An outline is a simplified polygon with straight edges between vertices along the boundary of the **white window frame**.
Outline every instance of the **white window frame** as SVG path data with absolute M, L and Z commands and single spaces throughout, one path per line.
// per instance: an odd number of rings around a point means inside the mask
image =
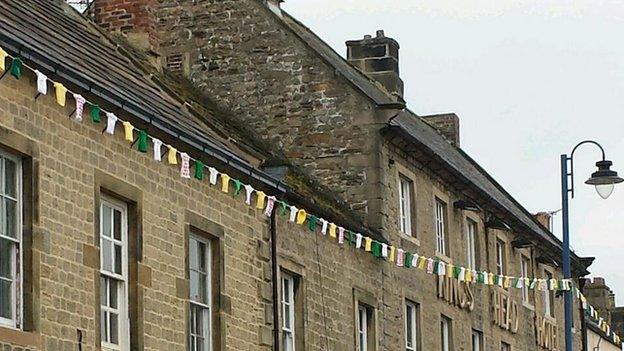
M 441 344 L 441 351 L 450 351 L 451 349 L 451 344 L 450 346 L 451 338 L 451 320 L 445 316 L 441 316 L 440 332 L 441 340 L 440 338 Z
M 367 306 L 358 303 L 358 318 L 357 322 L 358 328 L 358 351 L 368 351 L 368 326 L 369 322 L 368 317 L 368 310 Z
M 205 285 L 206 291 L 203 292 L 206 294 L 207 303 L 194 300 L 189 290 L 189 328 L 188 332 L 189 350 L 194 351 L 207 351 L 212 350 L 212 289 L 212 242 L 196 235 L 189 235 L 189 258 L 191 254 L 191 246 L 192 240 L 205 245 L 203 254 L 205 259 L 206 268 L 206 272 L 202 272 L 191 267 L 189 259 L 189 283 L 192 278 L 191 271 L 197 271 L 199 275 L 205 274 Z M 192 319 L 199 316 L 192 313 L 194 308 L 201 309 L 202 326 L 203 326 L 202 334 L 193 334 L 191 331 L 196 322 Z M 199 348 L 193 341 L 196 337 L 200 337 L 204 339 L 204 348 Z
M 412 217 L 412 205 L 413 201 L 412 197 L 413 181 L 400 174 L 399 177 L 399 221 L 400 231 L 404 234 L 409 236 L 413 236 L 412 227 L 413 222 Z
M 546 316 L 549 317 L 554 318 L 554 312 L 552 307 L 554 307 L 553 301 L 554 297 L 553 291 L 549 290 L 551 289 L 546 289 L 544 292 L 544 311 Z M 546 278 L 548 282 L 552 279 L 553 275 L 552 273 L 546 270 L 544 272 Z
M 127 204 L 123 202 L 101 194 L 100 205 L 100 276 L 105 279 L 110 280 L 115 280 L 119 283 L 117 295 L 117 309 L 102 305 L 100 301 L 100 313 L 107 312 L 118 313 L 118 344 L 113 344 L 102 339 L 104 335 L 100 335 L 102 349 L 107 350 L 125 350 L 129 349 L 130 340 L 129 331 L 130 325 L 129 321 L 128 302 L 128 215 Z M 104 269 L 103 246 L 103 240 L 111 240 L 114 245 L 111 245 L 112 253 L 111 257 L 113 268 L 115 263 L 114 252 L 114 248 L 115 244 L 121 245 L 122 258 L 121 265 L 121 274 L 110 272 Z M 103 220 L 104 206 L 109 206 L 112 210 L 113 214 L 115 209 L 121 212 L 121 240 L 114 239 L 114 217 L 111 213 L 111 238 L 104 239 L 103 232 L 104 227 Z M 101 327 L 102 318 L 100 318 L 100 331 Z M 110 335 L 110 329 L 107 334 Z M 109 294 L 107 289 L 107 295 Z
M 478 226 L 477 228 L 477 222 L 467 217 L 466 222 L 466 231 L 467 253 L 467 268 L 474 270 L 478 268 L 476 263 L 477 257 L 476 255 L 477 251 L 476 246 Z
M 420 351 L 419 336 L 419 329 L 420 327 L 418 318 L 419 310 L 419 305 L 408 300 L 406 300 L 405 303 L 404 313 L 405 323 L 405 351 Z M 409 338 L 411 333 L 411 339 Z
M 21 329 L 23 322 L 23 315 L 22 311 L 23 301 L 23 244 L 23 234 L 22 230 L 23 216 L 23 200 L 22 177 L 22 164 L 21 159 L 13 155 L 0 150 L 0 201 L 4 202 L 5 197 L 16 202 L 17 211 L 16 224 L 15 222 L 17 232 L 15 238 L 0 234 L 0 238 L 13 242 L 11 250 L 11 284 L 12 284 L 10 301 L 12 314 L 10 319 L 6 318 L 0 317 L 0 326 L 17 329 Z M 15 163 L 16 180 L 16 193 L 14 198 L 4 194 L 5 188 L 5 158 Z M 4 222 L 0 216 L 0 225 L 4 227 Z M 4 208 L 2 203 L 0 203 L 0 209 Z
M 524 255 L 521 255 L 521 277 L 524 278 L 529 278 L 530 272 L 530 267 L 531 263 L 530 258 Z M 525 303 L 530 304 L 530 301 L 529 288 L 527 284 L 523 284 L 521 294 L 522 292 L 522 301 Z
M 447 255 L 446 240 L 446 218 L 447 214 L 446 211 L 447 207 L 446 203 L 439 199 L 435 197 L 435 213 L 436 235 L 436 251 L 443 255 Z
M 471 338 L 472 342 L 471 343 L 472 351 L 482 351 L 484 350 L 483 339 L 483 333 L 477 330 L 473 329 Z
M 496 244 L 496 271 L 497 275 L 505 275 L 506 273 L 505 261 L 506 255 L 506 243 L 502 240 L 498 238 L 497 237 Z
M 281 285 L 282 287 L 281 292 L 282 320 L 282 342 L 284 351 L 295 351 L 295 277 L 287 273 L 281 272 Z

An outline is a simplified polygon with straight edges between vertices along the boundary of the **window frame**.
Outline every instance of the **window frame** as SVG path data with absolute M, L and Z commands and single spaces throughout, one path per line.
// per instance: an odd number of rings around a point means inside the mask
M 466 231 L 465 231 L 467 246 L 467 268 L 475 270 L 478 266 L 477 262 L 478 252 L 477 244 L 478 236 L 478 223 L 474 220 L 470 218 L 466 218 Z
M 15 329 L 21 330 L 23 327 L 24 310 L 23 306 L 24 298 L 24 280 L 23 278 L 24 266 L 23 215 L 24 209 L 23 186 L 23 163 L 20 157 L 0 149 L 0 202 L 0 209 L 3 209 L 4 197 L 16 202 L 16 218 L 15 227 L 16 233 L 15 238 L 0 234 L 0 238 L 11 242 L 11 285 L 12 283 L 10 300 L 11 312 L 11 318 L 0 317 L 0 326 Z M 15 163 L 15 178 L 16 193 L 14 198 L 4 194 L 5 182 L 5 158 Z
M 507 269 L 506 260 L 507 256 L 506 249 L 506 242 L 500 238 L 496 238 L 495 248 L 496 250 L 496 274 L 505 276 Z
M 472 329 L 471 338 L 471 350 L 474 351 L 483 351 L 485 350 L 483 340 L 483 334 L 480 330 Z M 476 344 L 477 346 L 475 349 L 475 340 L 477 340 Z
M 421 351 L 420 336 L 420 305 L 410 300 L 406 299 L 404 305 L 404 322 L 405 344 L 405 351 Z M 408 320 L 411 321 L 411 340 L 409 340 L 408 330 L 410 329 L 408 324 Z M 408 313 L 410 308 L 411 310 L 412 314 Z M 409 344 L 411 341 L 411 347 Z
M 189 259 L 188 269 L 189 287 L 192 285 L 192 271 L 197 271 L 198 275 L 205 274 L 205 295 L 208 303 L 197 301 L 193 299 L 191 289 L 189 289 L 189 318 L 188 335 L 189 349 L 195 351 L 207 351 L 212 350 L 213 344 L 213 320 L 212 322 L 213 308 L 213 245 L 212 241 L 204 238 L 191 232 L 188 237 Z M 204 336 L 204 349 L 195 349 L 193 346 L 193 338 L 198 336 L 198 334 L 193 334 L 192 330 L 194 323 L 193 316 L 198 316 L 193 314 L 194 307 L 202 310 L 201 317 L 204 319 L 202 323 Z M 204 245 L 203 252 L 206 272 L 202 272 L 191 267 L 191 243 L 194 241 Z
M 358 332 L 357 339 L 357 351 L 368 351 L 369 337 L 368 329 L 369 327 L 369 320 L 368 316 L 369 312 L 369 307 L 364 304 L 358 302 L 357 321 L 357 328 Z M 364 316 L 364 318 L 361 317 Z
M 503 341 L 501 341 L 501 348 L 500 346 L 501 351 L 512 351 L 512 347 L 511 344 L 507 343 Z
M 520 258 L 520 276 L 523 278 L 530 278 L 531 273 L 532 269 L 531 268 L 531 259 L 527 256 L 521 253 Z M 531 305 L 529 286 L 523 283 L 521 291 L 522 302 L 525 304 Z
M 414 181 L 401 173 L 399 173 L 399 180 L 398 184 L 399 190 L 399 229 L 402 234 L 412 237 L 416 237 L 415 228 L 414 198 L 415 193 L 414 188 Z
M 440 349 L 442 351 L 453 351 L 452 334 L 452 319 L 441 314 L 440 325 L 440 342 L 441 340 Z
M 555 319 L 555 304 L 554 302 L 555 298 L 555 294 L 553 290 L 547 289 L 544 292 L 544 316 Z M 548 283 L 550 282 L 550 279 L 553 279 L 554 275 L 553 273 L 545 269 L 544 268 L 544 273 Z
M 118 330 L 118 344 L 114 344 L 107 341 L 103 340 L 104 335 L 100 333 L 100 342 L 102 349 L 109 350 L 123 350 L 130 347 L 129 298 L 129 269 L 128 246 L 129 227 L 128 218 L 128 207 L 127 203 L 106 195 L 102 194 L 99 201 L 99 224 L 100 270 L 99 274 L 100 278 L 99 306 L 100 310 L 100 331 L 102 330 L 102 315 L 105 310 L 107 313 L 114 312 L 111 307 L 102 305 L 101 296 L 102 291 L 101 283 L 102 279 L 107 279 L 120 281 L 122 286 L 118 288 L 117 302 L 118 318 L 117 324 Z M 104 225 L 103 214 L 105 205 L 109 206 L 111 211 L 118 210 L 121 212 L 121 240 L 114 239 L 114 220 L 111 215 L 111 230 L 112 252 L 116 241 L 121 243 L 121 256 L 122 254 L 121 267 L 122 273 L 118 274 L 114 272 L 110 272 L 104 269 L 103 259 L 103 240 L 110 240 L 104 239 L 103 230 Z M 111 257 L 112 263 L 114 265 L 115 258 Z M 108 333 L 110 336 L 110 329 Z
M 434 211 L 435 215 L 434 220 L 435 218 L 436 244 L 436 252 L 444 256 L 448 256 L 447 239 L 448 207 L 446 202 L 436 196 L 434 201 L 435 207 Z
M 281 289 L 281 297 L 280 301 L 281 311 L 281 333 L 282 343 L 284 351 L 296 351 L 296 300 L 296 292 L 295 292 L 297 281 L 295 276 L 282 270 L 280 279 Z M 290 323 L 289 327 L 286 326 L 286 306 L 288 306 L 289 310 L 288 314 Z M 290 346 L 287 346 L 286 341 L 286 335 L 290 333 Z M 287 280 L 288 284 L 288 292 L 285 291 L 285 283 Z M 289 302 L 286 298 L 288 298 Z

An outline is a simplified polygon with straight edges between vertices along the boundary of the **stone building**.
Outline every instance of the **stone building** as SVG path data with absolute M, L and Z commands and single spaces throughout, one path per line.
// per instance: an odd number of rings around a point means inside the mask
M 341 246 L 330 230 L 325 236 L 304 212 L 305 226 L 292 224 L 288 214 L 247 205 L 242 183 L 253 187 L 252 204 L 270 194 L 289 204 L 347 229 L 347 233 L 364 233 L 378 242 L 445 262 L 507 276 L 561 278 L 559 259 L 562 244 L 460 148 L 457 115 L 418 116 L 405 107 L 399 70 L 399 44 L 382 33 L 348 42 L 348 60 L 343 59 L 303 25 L 279 9 L 279 1 L 234 0 L 216 1 L 95 0 L 91 9 L 97 25 L 57 0 L 6 0 L 0 3 L 0 46 L 11 56 L 4 61 L 9 71 L 0 81 L 0 143 L 2 216 L 1 292 L 0 344 L 3 350 L 415 350 L 560 350 L 564 344 L 561 293 L 472 284 L 403 267 L 355 248 L 350 234 Z M 213 183 L 212 175 L 189 180 L 167 157 L 172 154 L 183 166 L 186 155 L 223 175 Z M 147 154 L 137 151 L 143 131 L 162 143 L 162 155 L 149 143 Z M 591 260 L 573 256 L 574 277 L 585 276 Z M 111 115 L 97 113 L 99 124 L 90 115 L 99 107 L 135 127 L 117 124 L 107 133 Z M 31 68 L 62 85 L 42 84 Z M 77 96 L 61 94 L 65 107 L 55 96 L 65 86 Z M 76 101 L 88 100 L 79 122 Z M 21 57 L 22 73 L 16 73 L 13 57 Z M 581 346 L 581 337 L 575 329 L 575 344 Z
M 608 323 L 610 327 L 616 334 L 621 335 L 624 333 L 624 306 L 616 307 L 615 294 L 607 284 L 604 278 L 600 277 L 596 277 L 592 279 L 585 279 L 581 281 L 583 292 L 588 301 L 598 312 L 601 317 Z M 611 338 L 607 337 L 604 331 L 597 327 L 596 323 L 586 316 L 588 328 L 588 351 L 592 351 L 613 348 Z M 602 343 L 602 348 L 599 347 Z

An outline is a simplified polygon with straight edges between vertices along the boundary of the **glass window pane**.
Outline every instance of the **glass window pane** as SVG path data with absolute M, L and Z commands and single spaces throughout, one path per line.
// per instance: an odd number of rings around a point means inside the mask
M 192 269 L 198 269 L 198 243 L 195 239 L 191 238 L 189 241 L 189 268 Z
M 17 196 L 17 170 L 16 163 L 13 161 L 8 159 L 4 159 L 4 167 L 5 179 L 4 183 L 5 185 L 4 194 L 14 198 L 18 197 Z
M 12 283 L 10 280 L 0 279 L 0 317 L 6 318 L 8 319 L 12 319 Z
M 102 259 L 102 268 L 106 271 L 112 272 L 113 265 L 112 258 L 112 245 L 113 245 L 111 241 L 103 238 L 102 243 L 101 251 Z
M 207 272 L 206 261 L 206 248 L 204 243 L 200 242 L 198 242 L 198 255 L 199 261 L 198 259 L 199 266 L 199 270 L 203 272 Z
M 119 342 L 119 330 L 118 319 L 118 315 L 114 313 L 110 313 L 109 315 L 110 321 L 110 343 L 114 344 L 118 344 Z
M 114 225 L 113 229 L 114 239 L 122 241 L 122 229 L 121 212 L 117 210 L 113 210 L 114 220 Z
M 122 274 L 122 246 L 120 245 L 114 245 L 115 252 L 114 255 L 115 255 L 114 259 L 115 267 L 115 271 L 113 271 L 117 274 Z
M 13 260 L 12 255 L 12 251 L 13 243 L 8 240 L 4 239 L 0 239 L 0 276 L 8 279 L 12 279 L 12 262 Z
M 200 278 L 199 273 L 195 271 L 191 271 L 190 274 L 190 299 L 197 302 L 201 302 L 200 295 L 200 291 L 199 282 Z
M 195 314 L 195 327 L 194 325 L 195 330 L 195 334 L 202 336 L 203 336 L 204 327 L 203 314 L 203 309 L 198 306 L 193 307 L 196 309 Z
M 108 327 L 107 329 L 108 323 L 107 324 L 108 318 L 108 313 L 105 311 L 101 310 L 100 315 L 100 324 L 101 340 L 104 341 L 108 342 L 109 341 L 108 332 Z
M 118 291 L 121 285 L 118 281 L 112 279 L 108 279 L 109 283 L 109 298 L 108 305 L 109 307 L 117 309 L 118 307 L 118 295 L 119 291 Z
M 4 234 L 9 237 L 17 238 L 17 223 L 18 218 L 17 207 L 17 202 L 7 198 L 4 198 L 4 214 L 3 214 L 5 226 Z
M 102 232 L 101 234 L 106 237 L 111 237 L 111 232 L 112 224 L 111 213 L 112 209 L 106 205 L 104 204 L 102 207 L 101 219 L 102 223 Z
M 100 278 L 100 304 L 104 306 L 107 306 L 108 302 L 107 303 L 107 298 L 108 294 L 107 293 L 108 279 L 102 276 Z

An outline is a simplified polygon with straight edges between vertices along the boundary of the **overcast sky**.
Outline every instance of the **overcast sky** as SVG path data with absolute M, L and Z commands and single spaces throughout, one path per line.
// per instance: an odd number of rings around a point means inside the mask
M 617 170 L 624 174 L 624 48 L 621 41 L 624 30 L 624 5 L 620 0 L 554 1 L 550 0 L 532 1 L 479 0 L 467 1 L 432 0 L 428 1 L 408 0 L 285 0 L 284 9 L 306 24 L 341 54 L 345 54 L 345 40 L 361 38 L 381 28 L 400 43 L 400 68 L 409 108 L 422 115 L 452 111 L 459 115 L 461 122 L 461 146 L 531 212 L 561 209 L 559 156 L 568 153 L 577 142 L 591 137 L 602 144 Z M 575 158 L 577 195 L 571 202 L 571 239 L 573 247 L 579 255 L 597 257 L 590 269 L 595 276 L 603 276 L 617 295 L 618 302 L 624 305 L 624 256 L 622 252 L 624 240 L 624 184 L 607 200 L 600 199 L 593 188 L 583 184 L 593 170 L 600 153 L 590 145 L 578 150 Z M 561 223 L 559 214 L 555 219 L 555 233 L 560 237 Z

